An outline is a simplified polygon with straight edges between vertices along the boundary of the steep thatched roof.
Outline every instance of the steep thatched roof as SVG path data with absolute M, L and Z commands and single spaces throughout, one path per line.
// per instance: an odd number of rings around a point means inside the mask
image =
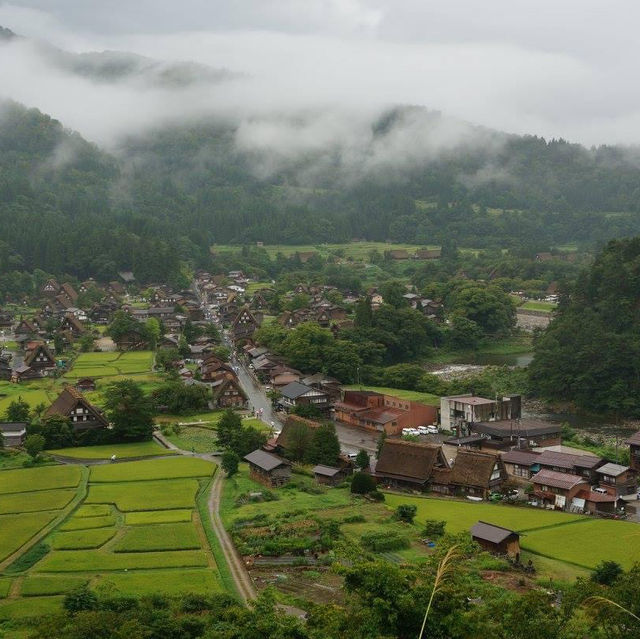
M 435 468 L 446 468 L 447 464 L 440 445 L 412 442 L 401 440 L 394 440 L 388 439 L 384 443 L 381 453 L 376 465 L 376 475 L 382 478 L 394 479 L 418 483 L 424 483 L 431 478 Z

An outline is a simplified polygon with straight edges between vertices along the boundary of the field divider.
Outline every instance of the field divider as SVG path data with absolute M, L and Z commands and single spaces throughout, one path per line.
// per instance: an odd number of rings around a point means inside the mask
M 590 521 L 594 521 L 594 519 L 590 519 L 586 517 L 580 519 L 572 520 L 564 522 L 559 522 L 552 524 L 531 528 L 516 530 L 520 534 L 525 534 L 529 532 L 535 532 L 550 529 L 567 526 L 585 523 Z
M 591 572 L 595 569 L 590 566 L 560 558 L 555 556 L 537 551 L 530 548 L 526 547 L 526 545 L 522 545 L 522 549 L 527 551 L 528 553 L 563 563 L 585 569 Z
M 238 598 L 240 594 L 228 563 L 219 538 L 214 528 L 212 518 L 213 514 L 210 510 L 210 504 L 214 496 L 215 481 L 218 480 L 217 473 L 223 472 L 217 465 L 213 477 L 202 484 L 196 498 L 196 504 L 205 535 L 217 566 L 218 573 L 223 586 L 227 593 Z

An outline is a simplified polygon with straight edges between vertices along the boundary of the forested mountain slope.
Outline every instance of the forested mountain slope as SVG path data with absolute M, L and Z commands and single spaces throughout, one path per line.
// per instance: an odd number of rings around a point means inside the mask
M 286 155 L 270 148 L 247 145 L 245 123 L 212 117 L 180 126 L 165 126 L 127 137 L 108 154 L 40 112 L 9 102 L 0 107 L 0 213 L 3 229 L 0 268 L 41 268 L 49 272 L 109 278 L 119 269 L 132 268 L 141 279 L 167 279 L 177 272 L 180 259 L 204 264 L 212 242 L 312 243 L 346 241 L 356 238 L 438 244 L 453 237 L 461 246 L 513 248 L 533 252 L 568 242 L 595 243 L 640 232 L 640 165 L 636 151 L 617 148 L 589 149 L 565 142 L 507 135 L 467 125 L 453 144 L 400 158 L 397 141 L 408 131 L 420 131 L 426 144 L 443 129 L 444 116 L 419 108 L 396 108 L 374 122 L 355 150 L 334 145 Z M 299 119 L 279 117 L 293 132 L 308 125 L 319 113 L 304 113 Z M 396 144 L 396 156 L 380 152 Z
M 606 411 L 619 416 L 640 417 L 640 237 L 610 242 L 589 270 L 576 283 L 573 290 L 560 306 L 556 316 L 544 334 L 537 340 L 534 359 L 530 367 L 530 374 L 534 390 L 546 399 L 572 401 L 582 409 L 595 412 Z

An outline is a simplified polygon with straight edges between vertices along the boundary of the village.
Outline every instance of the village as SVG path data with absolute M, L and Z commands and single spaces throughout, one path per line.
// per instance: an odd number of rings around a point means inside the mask
M 42 308 L 36 314 L 15 316 L 2 312 L 3 343 L 12 342 L 15 349 L 3 351 L 0 372 L 3 380 L 26 385 L 63 374 L 71 347 L 90 336 L 90 350 L 144 351 L 150 348 L 150 338 L 146 331 L 149 320 L 156 320 L 163 333 L 154 337 L 156 352 L 180 348 L 180 357 L 170 364 L 183 384 L 204 386 L 210 394 L 209 409 L 245 409 L 269 425 L 274 435 L 264 447 L 270 454 L 285 453 L 293 422 L 313 429 L 328 419 L 336 423 L 342 444 L 344 468 L 334 469 L 337 474 L 351 471 L 358 450 L 379 451 L 377 462 L 372 456 L 370 471 L 383 486 L 482 499 L 524 501 L 530 505 L 610 517 L 637 518 L 637 474 L 640 469 L 639 434 L 625 442 L 630 448 L 630 464 L 626 465 L 563 445 L 560 424 L 523 417 L 520 395 L 492 399 L 463 394 L 425 403 L 361 387 L 345 387 L 339 380 L 320 371 L 300 371 L 253 339 L 263 322 L 274 290 L 268 287 L 246 290 L 250 282 L 240 270 L 221 275 L 198 272 L 190 290 L 174 291 L 167 286 L 148 287 L 143 295 L 127 293 L 136 280 L 131 272 L 121 273 L 121 282 L 111 282 L 101 288 L 93 281 L 82 282 L 76 291 L 72 284 L 46 280 L 41 291 Z M 300 285 L 287 293 L 291 300 L 305 294 L 308 305 L 295 311 L 285 311 L 270 320 L 287 329 L 308 321 L 338 333 L 353 321 L 342 306 L 330 301 L 336 287 Z M 59 414 L 70 419 L 78 431 L 108 426 L 99 409 L 83 399 L 83 392 L 96 390 L 95 380 L 88 375 L 65 385 L 45 414 Z M 442 318 L 442 305 L 413 293 L 406 293 L 407 302 L 433 319 Z M 6 446 L 22 445 L 26 434 L 25 425 L 2 423 Z M 125 314 L 130 321 L 112 339 L 102 334 L 117 312 Z M 374 291 L 370 295 L 373 310 L 383 303 L 382 296 Z M 81 309 L 76 305 L 89 293 L 93 303 Z M 205 329 L 213 324 L 220 334 L 205 335 Z

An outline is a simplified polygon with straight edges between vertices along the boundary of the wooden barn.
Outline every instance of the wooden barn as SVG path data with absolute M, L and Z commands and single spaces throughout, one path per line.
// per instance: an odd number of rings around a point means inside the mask
M 506 555 L 519 561 L 520 553 L 519 534 L 511 530 L 485 522 L 479 521 L 472 527 L 471 532 L 472 539 L 480 545 L 485 550 L 494 554 Z

